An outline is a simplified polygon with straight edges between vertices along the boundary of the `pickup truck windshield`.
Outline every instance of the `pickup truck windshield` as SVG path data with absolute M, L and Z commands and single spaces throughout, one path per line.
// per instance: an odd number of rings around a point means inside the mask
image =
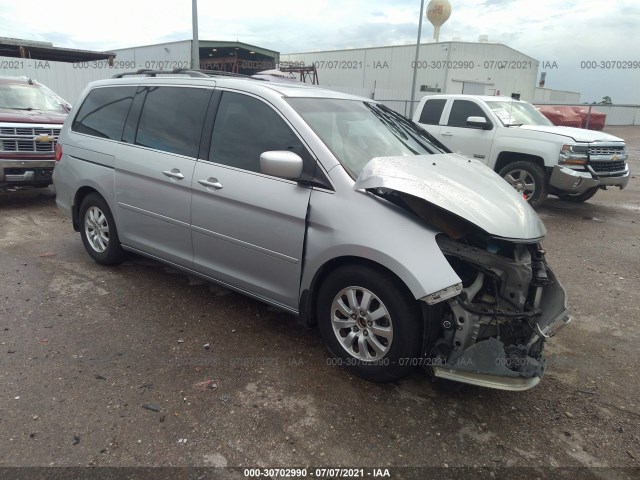
M 526 125 L 548 126 L 553 124 L 536 109 L 533 105 L 524 102 L 496 101 L 486 101 L 487 104 L 505 126 Z
M 36 85 L 6 84 L 0 84 L 0 108 L 4 109 L 48 111 L 62 113 L 67 113 L 60 101 L 46 90 Z
M 404 117 L 380 104 L 356 100 L 304 98 L 288 98 L 288 102 L 309 125 L 336 157 L 354 179 L 358 177 L 364 167 L 372 158 L 390 156 L 404 156 L 449 153 L 448 149 L 427 132 Z

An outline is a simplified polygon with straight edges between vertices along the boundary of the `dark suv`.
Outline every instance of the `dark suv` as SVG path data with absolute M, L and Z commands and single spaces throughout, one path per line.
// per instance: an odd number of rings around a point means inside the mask
M 71 106 L 45 86 L 27 77 L 0 77 L 0 187 L 30 186 L 45 187 L 52 183 L 51 178 L 54 164 L 55 146 L 63 123 Z

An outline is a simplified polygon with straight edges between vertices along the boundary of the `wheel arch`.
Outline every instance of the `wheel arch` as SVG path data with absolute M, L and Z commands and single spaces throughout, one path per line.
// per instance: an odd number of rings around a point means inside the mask
M 328 260 L 317 270 L 308 288 L 302 291 L 300 298 L 299 313 L 300 318 L 306 328 L 310 328 L 317 325 L 316 310 L 317 293 L 324 280 L 333 272 L 342 267 L 351 265 L 356 266 L 365 266 L 376 270 L 391 278 L 409 297 L 414 298 L 412 292 L 403 280 L 389 268 L 375 261 L 362 257 L 350 255 L 346 255 Z
M 72 219 L 73 227 L 75 231 L 79 231 L 80 227 L 80 221 L 79 216 L 80 206 L 82 202 L 89 194 L 94 193 L 99 195 L 103 198 L 105 197 L 96 189 L 90 186 L 83 186 L 77 190 L 74 196 L 74 200 L 72 206 Z
M 542 157 L 536 155 L 518 152 L 510 151 L 502 151 L 498 156 L 494 167 L 494 171 L 499 172 L 506 166 L 511 163 L 518 161 L 529 161 L 539 166 L 544 170 L 546 170 L 544 160 Z

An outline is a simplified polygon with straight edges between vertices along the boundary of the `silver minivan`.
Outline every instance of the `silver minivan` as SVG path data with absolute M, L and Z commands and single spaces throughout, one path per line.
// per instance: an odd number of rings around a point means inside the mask
M 298 315 L 307 326 L 317 326 L 338 364 L 371 381 L 393 381 L 420 365 L 437 377 L 499 389 L 524 390 L 537 385 L 545 370 L 543 350 L 546 340 L 570 320 L 564 290 L 548 266 L 539 242 L 547 232 L 537 215 L 509 184 L 480 162 L 452 153 L 417 125 L 375 101 L 313 87 L 185 71 L 179 72 L 139 72 L 89 84 L 64 124 L 57 147 L 54 180 L 58 205 L 72 220 L 89 254 L 100 264 L 111 265 L 122 261 L 127 251 L 148 256 Z

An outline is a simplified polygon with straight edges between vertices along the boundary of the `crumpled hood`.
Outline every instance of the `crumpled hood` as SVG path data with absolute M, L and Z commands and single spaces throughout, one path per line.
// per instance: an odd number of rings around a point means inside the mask
M 624 142 L 624 140 L 604 132 L 564 126 L 549 126 L 523 125 L 517 128 L 527 130 L 543 132 L 558 135 L 565 136 L 570 138 L 577 142 Z
M 522 197 L 503 179 L 484 164 L 461 155 L 449 154 L 411 156 L 378 157 L 369 161 L 356 181 L 353 189 L 372 189 L 383 188 L 415 196 L 444 209 L 472 223 L 491 235 L 508 239 L 533 240 L 543 237 L 546 233 L 546 229 L 536 213 Z

